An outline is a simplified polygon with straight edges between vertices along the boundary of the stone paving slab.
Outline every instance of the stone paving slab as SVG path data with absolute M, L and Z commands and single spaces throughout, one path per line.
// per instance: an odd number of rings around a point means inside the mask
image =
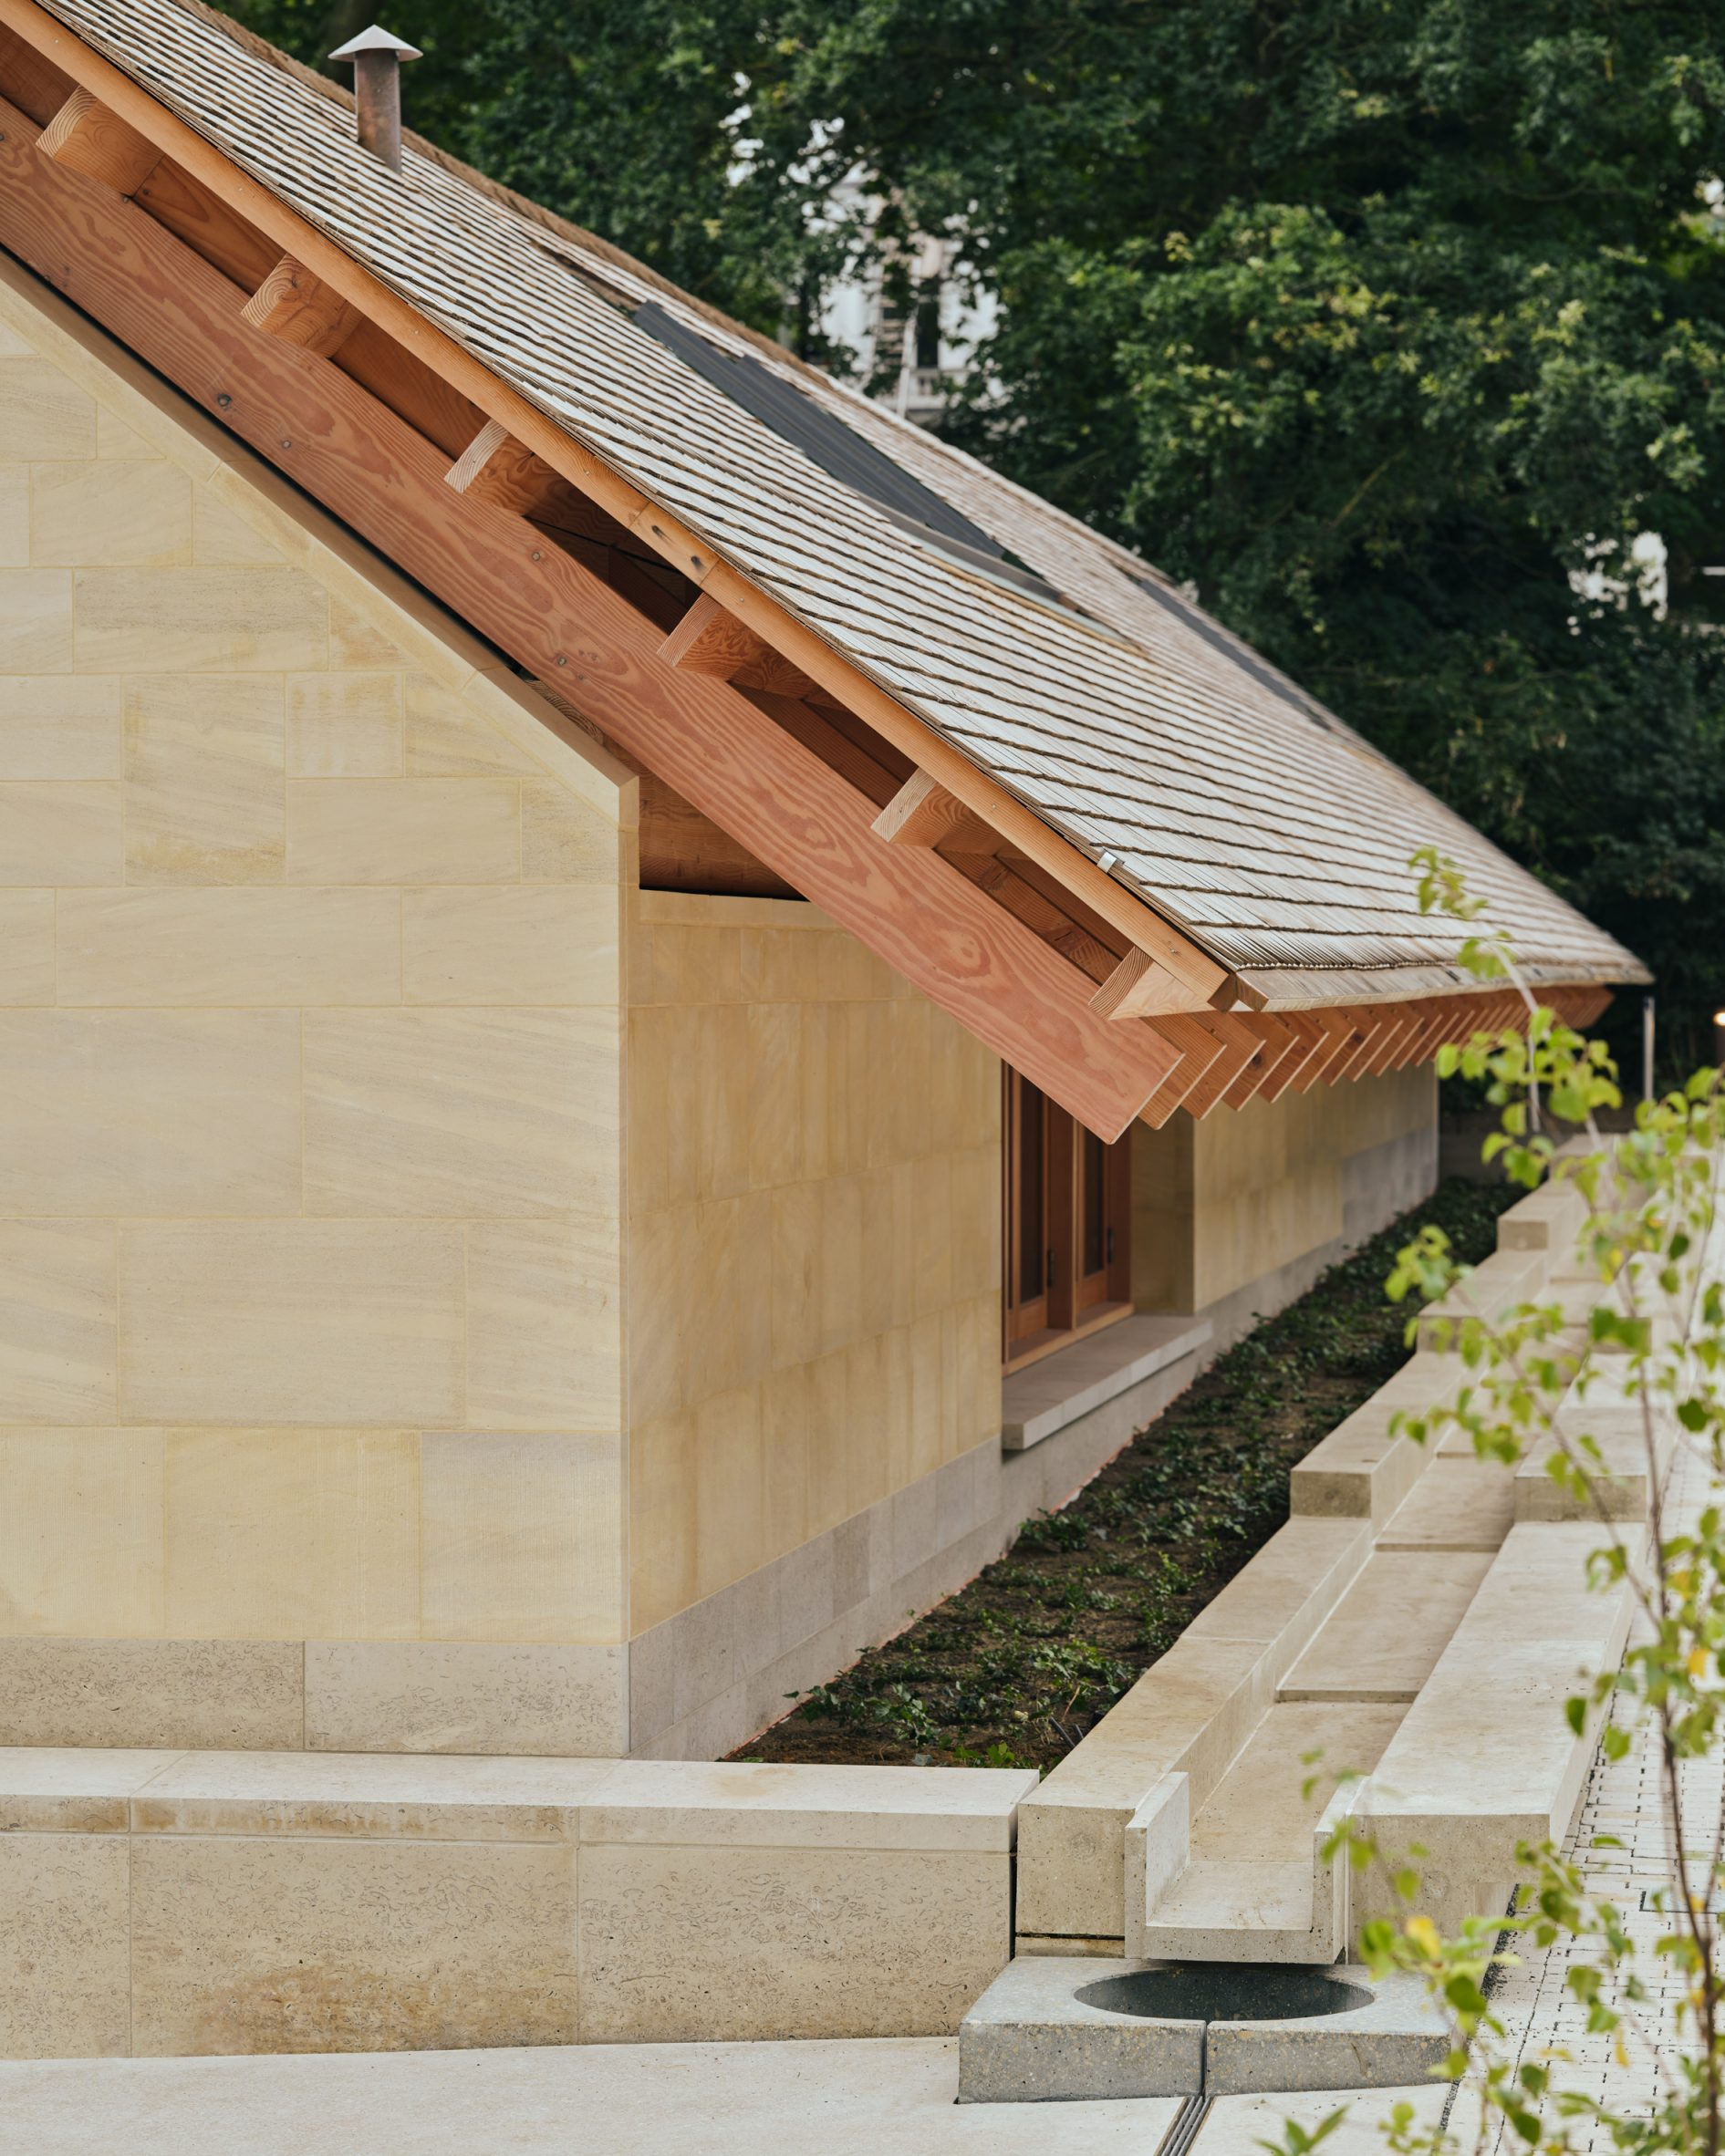
M 688 2046 L 652 2045 L 382 2055 L 155 2060 L 50 2061 L 0 2065 L 0 2141 L 32 2156 L 1156 2156 L 1180 2108 L 1177 2099 L 1117 2099 L 1073 2104 L 957 2105 L 957 2043 L 951 2038 Z

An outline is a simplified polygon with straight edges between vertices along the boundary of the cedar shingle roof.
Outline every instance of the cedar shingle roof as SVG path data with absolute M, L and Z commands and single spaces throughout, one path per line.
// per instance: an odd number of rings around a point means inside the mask
M 1640 964 L 1190 603 L 1148 563 L 712 312 L 612 249 L 411 142 L 399 179 L 357 146 L 348 98 L 188 0 L 42 0 L 55 16 L 928 723 L 1090 856 L 1117 855 L 1112 873 L 1225 965 L 1285 998 L 1296 983 L 1325 1003 L 1452 982 L 1453 931 L 1418 914 L 1407 858 L 1433 840 L 1459 858 L 1538 979 L 1645 980 Z M 816 408 L 812 428 L 766 420 L 789 397 Z M 722 389 L 726 355 L 759 392 L 742 400 Z M 904 475 L 901 493 L 868 478 L 871 452 Z M 836 422 L 857 446 L 850 460 L 820 451 Z

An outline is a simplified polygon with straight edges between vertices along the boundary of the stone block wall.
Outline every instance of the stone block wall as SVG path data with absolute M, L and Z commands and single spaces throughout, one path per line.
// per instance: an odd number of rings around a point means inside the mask
M 1000 1082 L 998 1060 L 815 908 L 801 902 L 639 893 L 629 945 L 628 1167 L 632 1631 L 639 1634 L 913 1486 L 920 1487 L 1000 1431 Z
M 1134 1291 L 1139 1309 L 1209 1314 L 1218 1328 L 1211 1353 L 1305 1289 L 1323 1269 L 1430 1192 L 1438 1179 L 1436 1079 L 1432 1065 L 1424 1065 L 1217 1112 L 1200 1124 L 1178 1114 L 1161 1130 L 1136 1129 L 1133 1142 Z
M 621 884 L 632 876 L 633 780 L 535 701 L 472 639 L 11 267 L 0 282 L 0 1741 L 616 1751 L 622 1744 L 625 1514 L 620 1258 Z

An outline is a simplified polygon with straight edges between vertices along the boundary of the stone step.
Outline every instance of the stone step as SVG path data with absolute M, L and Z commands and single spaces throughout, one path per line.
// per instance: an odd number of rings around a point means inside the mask
M 1585 1560 L 1601 1538 L 1596 1524 L 1522 1521 L 1513 1526 L 1443 1653 L 1380 1757 L 1358 1808 L 1392 1863 L 1415 1846 L 1424 1849 L 1425 1909 L 1447 1931 L 1468 1916 L 1504 1907 L 1516 1870 L 1518 1843 L 1564 1838 L 1581 1792 L 1598 1731 L 1592 1714 L 1579 1736 L 1568 1726 L 1564 1703 L 1583 1689 L 1582 1673 L 1615 1667 L 1622 1655 L 1632 1608 L 1628 1587 L 1596 1594 L 1586 1584 Z M 1358 1920 L 1381 1894 L 1375 1873 L 1368 1873 Z
M 1417 1560 L 1405 1546 L 1372 1558 L 1278 1691 L 1281 1702 L 1412 1702 L 1449 1643 L 1491 1562 L 1492 1551 L 1427 1548 Z M 1452 1470 L 1444 1465 L 1422 1483 L 1416 1498 L 1432 1484 L 1450 1481 Z M 1507 1497 L 1512 1484 L 1507 1470 L 1491 1468 Z
M 1515 1477 L 1499 1462 L 1478 1459 L 1464 1435 L 1447 1433 L 1428 1472 L 1387 1522 L 1377 1541 L 1377 1550 L 1496 1553 L 1515 1519 Z
M 1655 1401 L 1650 1405 L 1651 1477 L 1649 1473 L 1648 1424 L 1641 1399 L 1630 1393 L 1627 1373 L 1621 1358 L 1600 1359 L 1584 1385 L 1573 1389 L 1561 1410 L 1562 1427 L 1574 1441 L 1589 1436 L 1597 1444 L 1604 1471 L 1596 1480 L 1595 1495 L 1609 1519 L 1644 1522 L 1648 1517 L 1649 1487 L 1664 1487 L 1675 1455 L 1678 1430 L 1668 1403 Z M 1550 1521 L 1598 1519 L 1594 1498 L 1578 1498 L 1552 1479 L 1546 1466 L 1556 1447 L 1555 1438 L 1547 1438 L 1530 1450 L 1516 1469 L 1513 1484 L 1514 1516 L 1522 1520 Z

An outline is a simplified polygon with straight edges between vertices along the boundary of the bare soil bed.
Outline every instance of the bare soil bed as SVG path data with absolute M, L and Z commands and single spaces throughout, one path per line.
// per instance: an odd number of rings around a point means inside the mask
M 1396 1372 L 1407 1356 L 1408 1306 L 1390 1306 L 1383 1290 L 1397 1249 L 1426 1220 L 1444 1228 L 1464 1259 L 1477 1263 L 1494 1248 L 1496 1217 L 1518 1193 L 1450 1179 L 1428 1201 L 1325 1273 L 1307 1293 L 1232 1346 L 1062 1509 L 1029 1521 L 1010 1550 L 964 1588 L 795 1705 L 784 1720 L 733 1755 L 745 1760 L 1053 1767 L 1288 1517 L 1288 1469 Z

